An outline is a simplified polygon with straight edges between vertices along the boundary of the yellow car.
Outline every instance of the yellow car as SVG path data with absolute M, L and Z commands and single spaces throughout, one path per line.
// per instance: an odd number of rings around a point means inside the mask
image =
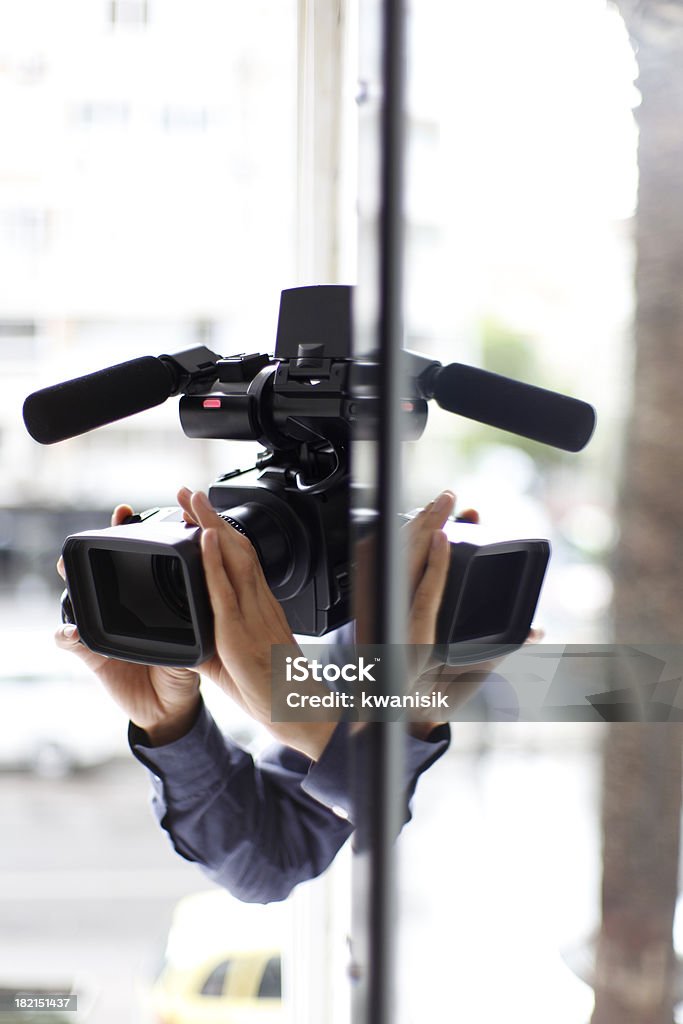
M 182 898 L 175 907 L 162 967 L 145 1000 L 154 1024 L 280 1024 L 284 1019 L 282 1007 L 282 947 L 290 909 L 284 904 L 260 905 L 244 904 L 222 891 L 209 891 Z

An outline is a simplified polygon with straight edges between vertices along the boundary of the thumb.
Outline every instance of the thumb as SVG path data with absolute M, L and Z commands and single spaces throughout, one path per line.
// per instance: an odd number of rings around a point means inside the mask
M 71 623 L 66 623 L 59 628 L 55 634 L 55 641 L 60 648 L 68 650 L 73 649 L 80 643 L 77 627 Z

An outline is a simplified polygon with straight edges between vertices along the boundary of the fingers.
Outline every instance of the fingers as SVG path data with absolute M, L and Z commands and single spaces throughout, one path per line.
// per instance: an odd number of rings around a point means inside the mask
M 240 552 L 245 553 L 249 556 L 248 561 L 241 562 L 235 567 L 247 569 L 250 564 L 260 571 L 260 565 L 253 546 L 247 537 L 231 526 L 217 514 L 206 495 L 198 490 L 191 495 L 190 511 L 197 523 L 204 529 L 217 529 L 221 549 L 225 556 L 229 557 Z
M 210 528 L 203 531 L 201 539 L 201 545 L 205 575 L 214 616 L 217 633 L 224 631 L 231 626 L 239 615 L 239 605 L 234 588 L 224 566 L 222 552 L 216 530 Z
M 478 524 L 480 520 L 479 514 L 477 510 L 469 508 L 460 513 L 457 518 L 457 521 L 467 522 L 474 524 Z
M 111 519 L 111 526 L 116 526 L 120 525 L 130 516 L 134 514 L 131 506 L 127 504 L 119 504 L 113 511 Z
M 449 565 L 449 542 L 442 530 L 436 530 L 431 534 L 427 564 L 413 599 L 410 616 L 410 642 L 417 644 L 434 644 L 437 614 L 441 602 Z
M 253 605 L 256 599 L 257 580 L 263 575 L 255 550 L 247 538 L 234 529 L 219 516 L 206 495 L 202 491 L 192 492 L 183 486 L 178 493 L 177 498 L 183 510 L 186 522 L 199 525 L 203 531 L 213 531 L 216 537 L 209 540 L 209 557 L 218 572 L 218 564 L 215 559 L 214 540 L 217 545 L 221 563 L 220 571 L 224 577 L 227 573 L 235 583 L 232 594 L 237 595 L 239 605 L 243 606 L 249 601 Z M 218 576 L 214 575 L 213 579 L 217 580 Z
M 209 501 L 208 497 L 201 491 L 189 492 L 189 500 L 188 511 L 194 518 L 196 522 L 204 528 L 214 528 L 223 527 L 227 525 L 219 516 Z M 182 493 L 183 492 L 179 492 L 179 500 Z
M 424 512 L 425 516 L 424 521 L 430 529 L 436 528 L 432 524 L 437 523 L 439 528 L 443 526 L 448 516 L 452 514 L 456 498 L 456 496 L 451 490 L 445 490 L 425 508 Z
M 179 504 L 183 509 L 183 518 L 185 522 L 191 525 L 198 525 L 193 512 L 191 503 L 192 499 L 192 492 L 186 487 L 182 487 L 177 494 L 177 499 Z
M 220 571 L 215 557 L 213 561 L 216 571 L 227 578 L 240 611 L 246 617 L 252 617 L 271 610 L 273 604 L 279 608 L 267 584 L 255 550 L 250 541 L 219 517 L 211 505 L 206 495 L 196 491 L 191 497 L 191 510 L 194 517 L 203 530 L 214 533 L 221 563 Z M 209 556 L 213 555 L 214 538 L 210 540 Z
M 270 661 L 272 644 L 294 644 L 290 628 L 282 611 L 262 575 L 254 552 L 250 554 L 230 542 L 230 529 L 222 522 L 223 529 L 205 528 L 200 536 L 205 576 L 214 616 L 216 649 L 224 672 L 250 707 L 258 709 L 256 716 L 260 721 L 267 712 L 270 685 L 264 689 L 264 680 L 270 678 Z
M 233 548 L 253 551 L 253 547 L 250 541 L 221 518 L 211 504 L 206 494 L 199 491 L 190 494 L 190 501 L 188 505 L 188 512 L 203 529 L 216 529 L 221 540 L 221 546 L 223 549 L 223 538 L 227 537 Z
M 416 588 L 428 557 L 430 541 L 434 530 L 441 529 L 452 512 L 455 504 L 455 493 L 445 490 L 412 520 L 408 527 L 408 534 L 410 549 L 408 558 L 411 587 L 411 593 Z

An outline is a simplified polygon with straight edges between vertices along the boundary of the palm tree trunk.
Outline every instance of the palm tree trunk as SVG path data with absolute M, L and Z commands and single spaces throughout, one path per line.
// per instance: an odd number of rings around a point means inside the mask
M 598 942 L 595 981 L 596 1003 L 592 1024 L 673 1024 L 673 984 L 675 968 L 672 946 L 672 927 L 677 888 L 679 823 L 681 811 L 680 734 L 678 725 L 611 724 L 604 751 L 602 924 Z
M 642 103 L 637 112 L 639 132 L 639 191 L 636 221 L 636 299 L 633 409 L 623 459 L 619 517 L 621 532 L 615 567 L 615 636 L 622 643 L 680 643 L 683 632 L 683 270 L 683 4 L 664 0 L 617 0 L 636 52 Z M 681 725 L 612 724 L 609 728 L 604 754 L 602 827 L 603 840 L 602 924 L 598 941 L 595 984 L 597 1002 L 591 1024 L 672 1024 L 675 963 L 672 945 L 672 925 L 677 893 L 681 804 Z

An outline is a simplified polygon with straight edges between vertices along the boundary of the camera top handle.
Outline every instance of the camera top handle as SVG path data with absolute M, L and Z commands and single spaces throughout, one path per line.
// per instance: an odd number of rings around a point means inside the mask
M 273 456 L 300 462 L 300 488 L 315 486 L 332 474 L 336 480 L 347 470 L 348 443 L 352 424 L 360 438 L 373 436 L 377 366 L 372 360 L 351 361 L 352 312 L 351 286 L 317 286 L 283 290 L 274 358 L 260 353 L 222 358 L 202 345 L 173 355 L 140 358 L 32 393 L 24 403 L 24 420 L 30 435 L 42 444 L 55 443 L 160 404 L 172 395 L 182 393 L 181 420 L 188 436 L 259 440 Z M 587 444 L 595 425 L 595 411 L 587 403 L 457 362 L 448 366 L 415 353 L 405 352 L 411 391 L 403 403 L 408 438 L 420 437 L 426 423 L 427 401 L 433 398 L 448 411 L 575 453 Z

